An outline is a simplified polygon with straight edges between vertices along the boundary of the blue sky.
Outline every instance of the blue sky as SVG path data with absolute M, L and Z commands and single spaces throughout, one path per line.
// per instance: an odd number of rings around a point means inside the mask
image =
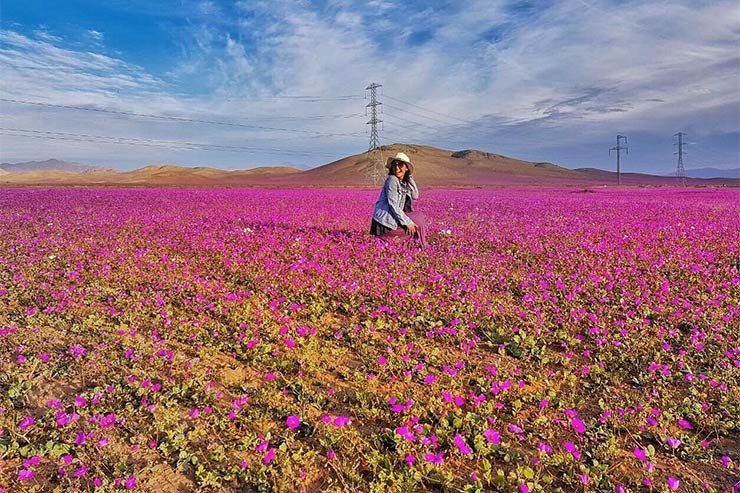
M 0 12 L 0 161 L 13 162 L 54 158 L 125 169 L 164 163 L 232 169 L 281 164 L 311 167 L 366 150 L 369 141 L 364 88 L 373 81 L 382 84 L 381 143 L 420 143 L 453 150 L 474 148 L 534 161 L 548 161 L 568 167 L 615 168 L 615 157 L 608 152 L 618 134 L 627 135 L 630 153 L 622 159 L 623 171 L 666 173 L 675 170 L 674 133 L 686 132 L 685 167 L 737 168 L 740 160 L 740 9 L 736 1 L 514 0 L 445 1 L 345 0 L 301 1 L 74 1 L 4 0 Z

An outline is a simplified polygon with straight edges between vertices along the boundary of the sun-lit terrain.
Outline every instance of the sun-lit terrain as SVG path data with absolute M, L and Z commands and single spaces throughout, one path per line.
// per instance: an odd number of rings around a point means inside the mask
M 740 329 L 740 196 L 737 191 L 706 188 L 423 190 L 418 206 L 430 221 L 429 246 L 421 251 L 404 242 L 383 244 L 366 233 L 377 190 L 226 190 L 15 188 L 0 193 L 0 491 L 462 491 L 540 492 L 731 491 L 740 474 Z

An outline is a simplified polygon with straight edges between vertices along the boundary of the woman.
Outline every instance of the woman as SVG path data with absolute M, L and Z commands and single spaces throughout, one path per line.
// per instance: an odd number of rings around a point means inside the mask
M 412 201 L 418 199 L 419 195 L 418 188 L 412 176 L 414 168 L 413 164 L 405 153 L 400 152 L 387 160 L 386 167 L 389 171 L 379 198 L 374 207 L 370 233 L 383 239 L 398 236 L 408 235 L 416 241 L 421 247 L 425 246 L 425 219 L 422 213 L 413 211 Z

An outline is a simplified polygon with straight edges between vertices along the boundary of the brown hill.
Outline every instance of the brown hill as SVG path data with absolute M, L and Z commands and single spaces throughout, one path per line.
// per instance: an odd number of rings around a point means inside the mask
M 108 186 L 169 186 L 186 187 L 190 186 L 205 187 L 243 186 L 257 183 L 266 177 L 287 175 L 301 172 L 295 168 L 285 167 L 263 167 L 246 170 L 230 171 L 206 167 L 196 167 L 192 168 L 173 165 L 150 165 L 136 170 L 123 172 L 110 170 L 78 172 L 58 171 L 40 171 L 8 173 L 0 175 L 0 185 Z
M 387 159 L 400 151 L 405 152 L 415 164 L 415 177 L 418 183 L 430 186 L 490 186 L 510 184 L 538 184 L 543 182 L 571 182 L 589 179 L 571 170 L 547 163 L 533 163 L 490 153 L 474 150 L 453 152 L 428 146 L 416 145 L 394 144 L 382 147 L 376 151 L 350 156 L 328 164 L 296 174 L 285 177 L 273 177 L 270 181 L 276 183 L 303 185 L 367 186 L 373 184 L 372 173 L 373 166 L 376 161 L 379 174 L 378 181 L 382 181 L 387 171 L 384 166 Z
M 617 181 L 615 173 L 596 169 L 569 169 L 547 162 L 534 163 L 478 150 L 451 151 L 422 145 L 392 144 L 373 151 L 346 157 L 328 164 L 304 171 L 289 167 L 266 167 L 244 170 L 229 171 L 205 167 L 192 168 L 173 165 L 154 165 L 127 172 L 106 170 L 88 171 L 80 173 L 53 171 L 4 174 L 0 176 L 0 185 L 38 185 L 127 186 L 223 187 L 264 186 L 272 187 L 307 186 L 376 187 L 382 183 L 388 170 L 383 166 L 388 158 L 401 151 L 406 153 L 416 165 L 415 176 L 420 186 L 453 186 L 472 187 L 561 185 L 586 186 L 602 184 L 614 185 Z M 622 173 L 622 185 L 677 185 L 676 178 L 633 173 Z M 715 185 L 738 186 L 737 179 L 687 179 L 687 183 L 693 185 Z M 373 180 L 373 167 L 379 172 Z

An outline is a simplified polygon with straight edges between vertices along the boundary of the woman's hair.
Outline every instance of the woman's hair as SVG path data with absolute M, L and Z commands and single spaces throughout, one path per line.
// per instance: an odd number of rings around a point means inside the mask
M 395 160 L 390 163 L 388 175 L 395 175 L 396 168 L 399 162 L 400 162 L 404 164 L 407 164 L 402 161 L 399 161 Z M 409 179 L 410 173 L 408 167 L 402 179 L 400 180 L 404 183 L 407 184 L 409 183 Z

